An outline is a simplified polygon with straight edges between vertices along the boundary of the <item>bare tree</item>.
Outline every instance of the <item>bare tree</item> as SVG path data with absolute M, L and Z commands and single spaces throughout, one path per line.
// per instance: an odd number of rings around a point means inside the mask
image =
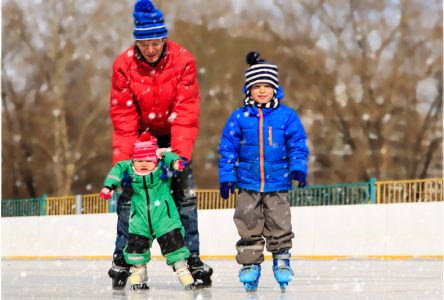
M 3 47 L 2 74 L 3 100 L 3 115 L 7 125 L 3 141 L 3 148 L 14 156 L 13 161 L 14 168 L 3 172 L 11 175 L 12 186 L 24 179 L 30 196 L 36 196 L 35 185 L 40 185 L 39 193 L 48 192 L 55 195 L 67 195 L 73 192 L 72 186 L 80 171 L 100 156 L 107 156 L 110 163 L 110 124 L 107 114 L 108 97 L 112 60 L 111 56 L 119 52 L 119 43 L 109 39 L 108 44 L 103 43 L 113 34 L 108 23 L 110 11 L 105 9 L 107 2 L 103 0 L 91 7 L 87 17 L 77 18 L 82 12 L 75 1 L 46 1 L 33 9 L 38 18 L 26 18 L 22 7 L 13 2 L 7 2 L 3 7 L 6 21 L 3 26 L 6 37 Z M 103 173 L 89 174 L 89 182 L 93 177 L 103 178 Z M 92 141 L 105 144 L 103 148 L 93 146 Z M 118 13 L 118 7 L 114 7 L 114 13 Z M 4 139 L 6 134 L 13 137 Z M 89 168 L 88 173 L 95 169 Z M 84 188 L 77 192 L 84 192 Z
M 396 3 L 381 0 L 372 2 L 342 1 L 330 2 L 326 1 L 302 2 L 303 14 L 309 17 L 311 24 L 317 24 L 318 30 L 309 26 L 299 26 L 305 30 L 300 33 L 316 41 L 316 46 L 309 51 L 292 47 L 296 54 L 287 65 L 295 71 L 301 63 L 305 66 L 304 71 L 290 79 L 293 84 L 294 97 L 304 101 L 300 106 L 303 117 L 309 124 L 309 135 L 312 140 L 314 179 L 323 182 L 364 180 L 374 176 L 380 179 L 422 178 L 434 174 L 442 177 L 442 126 L 442 42 L 442 7 L 438 3 L 432 11 L 416 1 L 403 1 Z M 287 10 L 286 20 L 302 19 Z M 425 90 L 426 98 L 418 99 L 418 89 Z M 432 24 L 425 23 L 428 18 L 436 21 Z M 311 40 L 307 37 L 308 45 L 312 47 Z M 423 80 L 427 81 L 428 85 L 420 85 Z M 432 164 L 435 171 L 429 170 Z

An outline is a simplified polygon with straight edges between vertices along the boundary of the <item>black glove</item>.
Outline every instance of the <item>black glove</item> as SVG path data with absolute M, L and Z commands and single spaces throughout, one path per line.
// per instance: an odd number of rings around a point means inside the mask
M 235 190 L 235 183 L 231 182 L 221 182 L 220 187 L 220 192 L 221 198 L 225 200 L 228 199 L 229 195 L 229 192 L 231 192 L 231 194 L 234 194 Z
M 293 180 L 297 180 L 299 182 L 298 187 L 300 188 L 304 188 L 306 185 L 307 184 L 306 179 L 306 174 L 304 172 L 300 171 L 294 171 L 292 172 L 291 173 L 291 179 Z

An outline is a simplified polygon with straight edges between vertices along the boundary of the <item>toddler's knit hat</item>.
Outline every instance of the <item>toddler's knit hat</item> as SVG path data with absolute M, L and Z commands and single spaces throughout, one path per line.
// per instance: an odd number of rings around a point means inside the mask
M 156 154 L 156 150 L 158 150 L 157 140 L 155 137 L 151 136 L 149 132 L 145 131 L 140 135 L 140 136 L 138 140 L 135 142 L 134 147 L 133 156 L 133 160 L 146 160 L 154 162 L 157 164 L 158 158 Z
M 261 58 L 259 52 L 249 52 L 246 57 L 247 64 L 251 65 L 245 70 L 245 88 L 248 92 L 254 84 L 261 83 L 268 83 L 277 91 L 279 86 L 278 75 L 278 67 L 275 65 L 267 62 Z
M 135 3 L 133 16 L 134 18 L 134 30 L 133 34 L 135 40 L 143 40 L 158 39 L 162 38 L 167 37 L 168 33 L 166 26 L 165 28 L 163 13 L 155 7 L 153 3 L 149 0 L 139 0 Z

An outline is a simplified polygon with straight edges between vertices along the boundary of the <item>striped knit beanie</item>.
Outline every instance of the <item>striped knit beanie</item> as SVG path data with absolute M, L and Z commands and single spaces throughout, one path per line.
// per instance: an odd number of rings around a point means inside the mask
M 257 83 L 267 83 L 271 85 L 276 91 L 279 87 L 278 76 L 278 70 L 277 66 L 269 63 L 260 58 L 260 54 L 256 52 L 249 52 L 246 58 L 247 62 L 250 66 L 248 68 L 245 73 L 245 80 L 246 90 L 249 91 L 252 86 Z
M 151 161 L 157 164 L 158 158 L 156 154 L 156 150 L 158 149 L 157 143 L 157 139 L 149 134 L 149 132 L 145 131 L 140 135 L 140 136 L 138 140 L 135 142 L 134 147 L 133 156 L 133 160 L 146 160 Z
M 244 105 L 253 105 L 258 107 L 267 108 L 276 108 L 279 104 L 279 97 L 283 97 L 283 92 L 279 85 L 278 78 L 278 69 L 276 65 L 267 62 L 261 58 L 259 53 L 255 52 L 251 52 L 247 54 L 246 61 L 250 66 L 245 72 L 245 83 L 244 90 L 246 97 L 244 100 Z M 251 87 L 255 84 L 259 83 L 265 83 L 270 84 L 274 91 L 274 94 L 271 100 L 267 103 L 259 103 L 254 100 L 251 96 Z
M 149 0 L 138 0 L 134 7 L 134 11 L 133 15 L 134 19 L 134 30 L 133 34 L 135 40 L 143 40 L 158 39 L 162 38 L 167 37 L 168 33 L 166 26 L 165 28 L 163 13 L 155 7 L 153 3 Z

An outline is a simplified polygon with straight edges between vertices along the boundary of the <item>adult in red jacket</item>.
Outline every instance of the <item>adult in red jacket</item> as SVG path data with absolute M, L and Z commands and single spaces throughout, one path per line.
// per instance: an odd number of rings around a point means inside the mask
M 173 151 L 183 157 L 187 163 L 185 169 L 182 173 L 174 175 L 172 183 L 173 197 L 178 208 L 185 231 L 185 244 L 192 254 L 188 262 L 191 272 L 197 283 L 206 286 L 211 285 L 212 269 L 199 259 L 199 239 L 196 204 L 191 166 L 193 146 L 198 133 L 198 123 L 200 98 L 196 74 L 196 63 L 191 53 L 177 43 L 167 40 L 168 33 L 164 23 L 163 14 L 148 0 L 140 0 L 135 3 L 134 14 L 134 32 L 135 44 L 120 55 L 114 62 L 110 100 L 110 114 L 114 129 L 113 136 L 113 164 L 119 161 L 131 159 L 135 142 L 143 131 L 148 131 L 157 138 L 159 148 L 171 147 Z M 124 261 L 123 250 L 128 240 L 128 225 L 131 196 L 133 192 L 129 178 L 122 183 L 122 193 L 117 202 L 118 219 L 116 244 L 112 266 L 108 273 L 113 280 L 113 288 L 125 287 L 130 266 Z M 135 238 L 141 242 L 131 247 L 143 248 L 153 241 Z

